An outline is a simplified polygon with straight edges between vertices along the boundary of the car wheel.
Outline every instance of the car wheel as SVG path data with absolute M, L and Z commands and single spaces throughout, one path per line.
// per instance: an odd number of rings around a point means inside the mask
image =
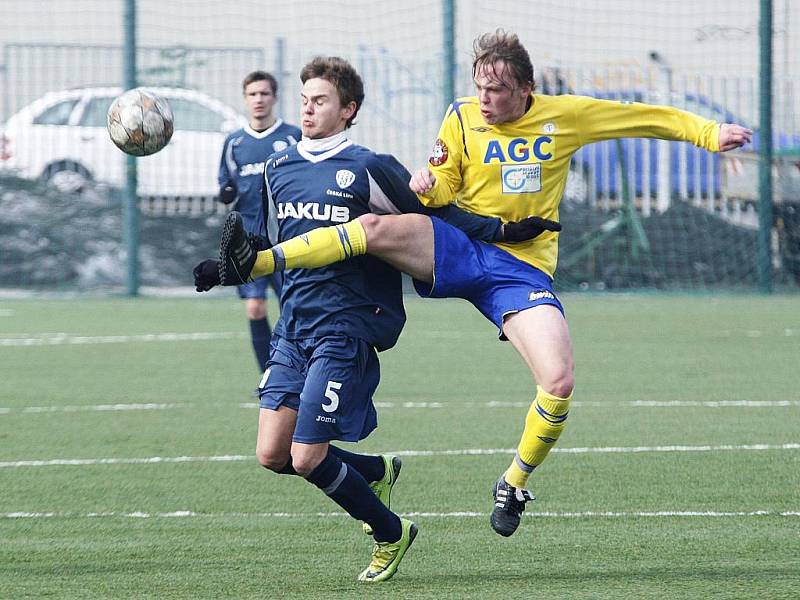
M 589 200 L 590 188 L 590 177 L 587 167 L 571 167 L 568 173 L 563 196 L 564 201 L 572 203 L 584 203 Z
M 49 166 L 45 171 L 42 177 L 45 183 L 62 193 L 80 193 L 86 190 L 92 180 L 91 175 L 87 169 L 78 163 L 72 162 L 64 162 Z

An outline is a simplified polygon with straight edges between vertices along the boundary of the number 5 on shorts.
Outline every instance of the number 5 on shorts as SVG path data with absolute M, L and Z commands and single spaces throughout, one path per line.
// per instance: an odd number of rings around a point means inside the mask
M 335 390 L 340 390 L 343 384 L 333 381 L 328 381 L 327 387 L 325 393 L 326 398 L 330 399 L 330 404 L 322 403 L 321 407 L 326 412 L 334 412 L 338 408 L 339 402 L 339 396 Z

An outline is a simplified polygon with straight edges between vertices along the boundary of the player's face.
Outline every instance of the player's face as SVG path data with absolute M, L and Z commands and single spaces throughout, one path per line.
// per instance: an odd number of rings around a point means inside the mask
M 274 93 L 270 82 L 265 80 L 261 80 L 252 82 L 245 87 L 244 92 L 245 101 L 249 116 L 251 121 L 268 120 L 272 115 L 272 111 L 276 101 L 276 97 Z
M 487 124 L 494 125 L 514 121 L 520 118 L 525 112 L 531 91 L 530 85 L 520 85 L 516 82 L 503 61 L 487 64 L 480 64 L 476 70 L 474 82 L 482 116 Z
M 306 81 L 301 92 L 302 112 L 301 127 L 303 135 L 312 139 L 319 139 L 331 136 L 344 131 L 348 119 L 353 115 L 355 108 L 354 101 L 343 107 L 335 87 L 331 82 L 320 78 L 314 78 Z

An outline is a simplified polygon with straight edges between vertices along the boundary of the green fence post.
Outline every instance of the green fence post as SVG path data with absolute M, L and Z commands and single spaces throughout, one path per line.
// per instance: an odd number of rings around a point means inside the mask
M 760 43 L 759 112 L 759 220 L 758 257 L 760 288 L 763 294 L 772 293 L 771 237 L 773 216 L 772 215 L 772 198 L 773 194 L 771 172 L 773 157 L 772 122 L 772 20 L 772 0 L 761 0 L 759 30 Z
M 455 79 L 456 75 L 455 44 L 455 0 L 443 0 L 443 30 L 442 32 L 443 46 L 444 68 L 442 90 L 445 109 L 455 99 L 456 91 Z
M 286 71 L 286 39 L 278 37 L 275 41 L 275 61 L 273 74 L 276 79 L 278 86 L 278 96 L 277 100 L 278 106 L 278 114 L 281 118 L 286 119 L 286 107 L 284 103 Z
M 123 222 L 125 246 L 127 251 L 127 295 L 134 297 L 138 295 L 139 281 L 139 266 L 138 262 L 139 240 L 139 213 L 137 199 L 137 164 L 135 156 L 127 155 L 126 160 L 126 176 L 124 196 L 124 215 Z M 136 0 L 125 0 L 124 21 L 125 38 L 123 55 L 124 89 L 128 90 L 137 87 L 136 64 Z

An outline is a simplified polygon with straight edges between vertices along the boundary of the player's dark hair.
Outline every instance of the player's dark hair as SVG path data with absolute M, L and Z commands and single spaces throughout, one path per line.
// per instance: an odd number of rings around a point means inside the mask
M 242 85 L 243 93 L 249 84 L 258 81 L 266 81 L 270 83 L 273 95 L 277 98 L 278 90 L 278 85 L 277 81 L 273 75 L 265 71 L 259 70 L 249 73 L 244 79 Z
M 530 85 L 533 90 L 535 88 L 534 71 L 530 56 L 517 35 L 498 28 L 495 32 L 485 33 L 475 39 L 473 44 L 474 56 L 472 71 L 474 77 L 479 67 L 486 66 L 494 71 L 497 61 L 503 61 L 507 71 L 519 86 Z
M 318 78 L 328 81 L 336 88 L 341 105 L 346 106 L 351 102 L 355 102 L 356 107 L 352 116 L 347 120 L 345 128 L 349 128 L 353 123 L 364 99 L 364 92 L 363 81 L 353 66 L 347 61 L 339 57 L 325 57 L 317 56 L 301 69 L 300 79 L 303 84 L 309 79 Z

